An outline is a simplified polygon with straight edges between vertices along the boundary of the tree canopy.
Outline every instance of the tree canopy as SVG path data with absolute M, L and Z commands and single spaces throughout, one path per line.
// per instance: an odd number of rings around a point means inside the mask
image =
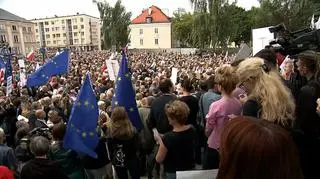
M 320 0 L 258 0 L 260 4 L 260 7 L 254 7 L 247 11 L 242 8 L 237 6 L 235 2 L 231 3 L 227 0 L 189 0 L 194 10 L 194 14 L 180 14 L 174 16 L 173 25 L 173 33 L 176 40 L 180 41 L 181 45 L 185 46 L 205 48 L 210 47 L 226 47 L 230 42 L 234 42 L 239 45 L 242 42 L 249 42 L 251 39 L 251 29 L 277 25 L 283 22 L 289 30 L 293 31 L 310 26 L 311 18 L 313 14 L 320 11 Z
M 105 49 L 108 49 L 114 46 L 118 48 L 121 46 L 125 46 L 129 41 L 129 33 L 130 31 L 129 26 L 131 22 L 131 12 L 126 12 L 126 11 L 125 7 L 121 4 L 121 0 L 118 0 L 113 7 L 108 3 L 106 1 L 102 2 L 92 1 L 96 3 L 100 14 L 100 18 L 102 22 L 102 26 L 103 44 Z

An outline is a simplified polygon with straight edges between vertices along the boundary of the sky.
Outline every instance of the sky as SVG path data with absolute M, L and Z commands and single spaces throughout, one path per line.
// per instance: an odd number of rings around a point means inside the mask
M 0 0 L 0 8 L 4 9 L 23 18 L 28 19 L 51 17 L 55 15 L 61 16 L 64 15 L 73 15 L 78 12 L 83 13 L 97 17 L 99 17 L 99 13 L 95 4 L 92 3 L 92 0 Z M 189 1 L 190 0 L 122 0 L 122 4 L 126 7 L 127 11 L 132 11 L 132 18 L 134 18 L 140 14 L 142 10 L 151 6 L 151 5 L 155 5 L 161 8 L 165 13 L 169 13 L 169 16 L 172 16 L 173 12 L 179 8 L 183 8 L 189 11 L 193 10 Z M 253 6 L 258 6 L 259 4 L 257 0 L 238 0 L 238 5 L 245 8 L 245 9 L 249 9 Z M 105 0 L 111 4 L 113 4 L 118 0 Z

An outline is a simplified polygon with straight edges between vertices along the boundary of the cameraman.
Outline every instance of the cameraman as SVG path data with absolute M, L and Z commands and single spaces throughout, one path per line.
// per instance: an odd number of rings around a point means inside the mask
M 297 98 L 296 105 L 296 119 L 294 127 L 295 131 L 293 134 L 294 139 L 300 152 L 301 164 L 302 169 L 304 173 L 306 179 L 311 178 L 320 178 L 320 174 L 318 171 L 320 167 L 320 157 L 319 153 L 320 149 L 320 118 L 316 111 L 317 107 L 317 99 L 320 98 L 320 67 L 318 61 L 320 60 L 317 53 L 313 51 L 306 51 L 298 54 L 297 68 L 301 76 L 307 77 L 307 84 L 301 88 Z

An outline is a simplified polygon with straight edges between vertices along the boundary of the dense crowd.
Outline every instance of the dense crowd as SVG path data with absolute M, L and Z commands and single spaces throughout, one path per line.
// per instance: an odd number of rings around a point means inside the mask
M 69 72 L 64 75 L 51 77 L 47 84 L 37 88 L 21 87 L 19 74 L 20 68 L 15 57 L 12 61 L 14 88 L 12 94 L 6 96 L 5 78 L 2 82 L 0 93 L 0 178 L 19 178 L 23 179 L 46 178 L 98 179 L 111 178 L 115 175 L 120 179 L 135 179 L 140 177 L 174 179 L 177 171 L 220 169 L 216 178 L 223 179 L 264 179 L 279 178 L 283 179 L 320 178 L 318 170 L 320 158 L 319 152 L 320 148 L 320 109 L 317 113 L 317 100 L 320 96 L 320 91 L 318 55 L 312 51 L 303 52 L 291 60 L 287 59 L 279 66 L 275 52 L 271 49 L 264 49 L 253 57 L 235 61 L 232 56 L 209 54 L 198 55 L 188 54 L 141 52 L 128 52 L 127 56 L 140 117 L 144 128 L 138 131 L 129 120 L 125 107 L 112 107 L 112 101 L 115 91 L 115 81 L 111 80 L 104 61 L 111 56 L 112 51 L 78 52 L 70 52 Z M 98 132 L 100 139 L 95 151 L 99 157 L 92 158 L 63 147 L 63 140 L 72 107 L 87 72 L 91 73 L 91 79 L 99 107 Z M 36 66 L 42 65 L 45 61 L 39 55 L 32 61 L 27 61 L 25 69 L 28 75 L 36 70 Z M 178 68 L 176 83 L 172 83 L 172 68 Z M 53 49 L 47 51 L 47 58 L 53 57 L 57 51 Z

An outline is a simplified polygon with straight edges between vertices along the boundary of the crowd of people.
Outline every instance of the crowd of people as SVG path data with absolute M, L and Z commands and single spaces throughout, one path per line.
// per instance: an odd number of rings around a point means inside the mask
M 320 76 L 319 55 L 312 51 L 306 51 L 296 56 L 294 60 L 284 60 L 280 70 L 275 51 L 271 49 L 264 49 L 252 57 L 234 61 L 232 56 L 209 54 L 201 55 L 159 52 L 128 52 L 127 56 L 138 108 L 143 128 L 138 131 L 131 122 L 124 107 L 112 107 L 112 101 L 115 91 L 115 81 L 110 80 L 110 75 L 104 63 L 111 55 L 112 51 L 70 52 L 69 73 L 59 76 L 53 76 L 46 85 L 35 88 L 21 87 L 19 72 L 21 70 L 16 59 L 12 60 L 14 91 L 6 97 L 6 83 L 3 79 L 0 92 L 0 178 L 15 178 L 28 179 L 43 178 L 100 179 L 116 177 L 120 179 L 147 177 L 153 178 L 176 179 L 176 171 L 186 171 L 198 169 L 218 169 L 217 179 L 304 179 L 315 179 L 320 178 L 318 170 L 320 166 L 320 106 L 317 101 L 320 96 Z M 72 107 L 87 72 L 91 73 L 93 86 L 98 102 L 99 110 L 98 129 L 99 141 L 95 151 L 98 157 L 94 158 L 80 154 L 63 146 L 63 141 Z M 37 65 L 45 63 L 39 54 L 33 61 L 28 61 L 25 68 L 27 75 L 35 71 Z M 179 70 L 176 83 L 172 83 L 172 67 Z M 56 49 L 47 50 L 47 58 L 52 57 L 56 54 Z

